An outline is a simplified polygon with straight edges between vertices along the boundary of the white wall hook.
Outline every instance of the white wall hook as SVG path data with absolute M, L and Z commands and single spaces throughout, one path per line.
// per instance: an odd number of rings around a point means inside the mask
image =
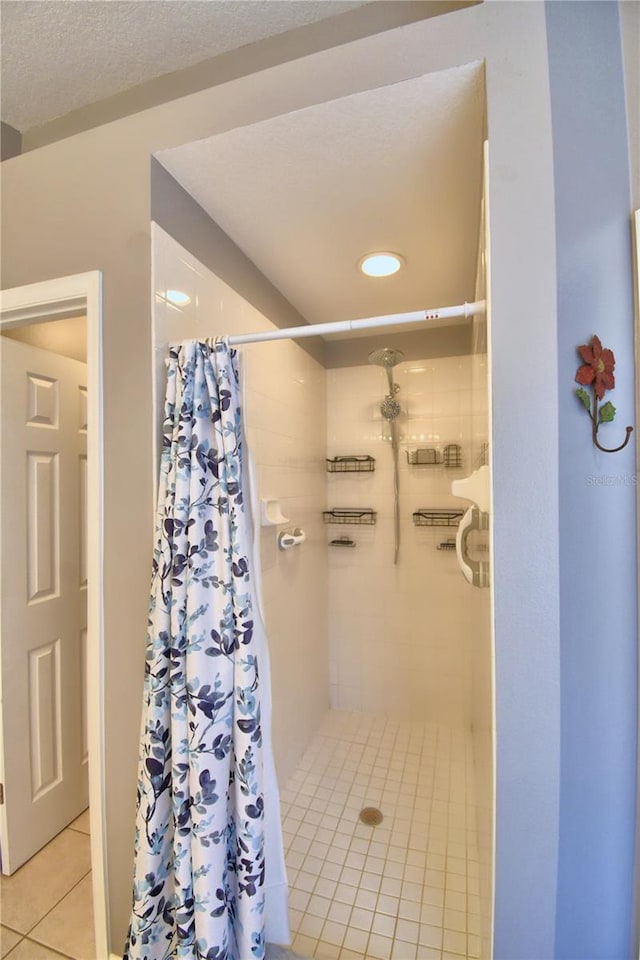
M 306 534 L 300 527 L 296 527 L 290 532 L 281 532 L 278 536 L 278 545 L 281 550 L 285 550 L 302 543 L 306 540 Z

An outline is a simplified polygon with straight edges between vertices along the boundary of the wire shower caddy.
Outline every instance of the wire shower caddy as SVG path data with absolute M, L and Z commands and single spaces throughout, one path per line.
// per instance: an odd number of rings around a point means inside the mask
M 413 521 L 415 526 L 444 527 L 450 527 L 457 526 L 465 511 L 454 508 L 421 508 L 413 513 Z
M 323 512 L 324 523 L 367 525 L 374 525 L 376 522 L 376 513 L 373 509 L 367 508 L 333 508 Z
M 352 473 L 373 472 L 375 469 L 375 458 L 369 455 L 356 455 L 352 456 L 340 456 L 326 459 L 327 469 L 328 473 Z

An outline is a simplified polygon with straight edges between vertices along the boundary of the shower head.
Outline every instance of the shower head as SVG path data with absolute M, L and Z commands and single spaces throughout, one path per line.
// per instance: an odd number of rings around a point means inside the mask
M 386 368 L 391 368 L 401 362 L 404 356 L 403 352 L 391 348 L 385 347 L 374 351 L 369 355 L 368 360 L 369 363 L 382 366 Z
M 383 418 L 390 422 L 394 421 L 401 414 L 401 406 L 399 402 L 388 394 L 382 401 L 380 405 L 380 411 Z
M 398 416 L 400 410 L 399 403 L 397 411 L 393 416 L 388 416 L 385 412 L 385 405 L 389 399 L 394 404 L 393 398 L 394 394 L 400 390 L 398 386 L 394 384 L 392 373 L 392 368 L 399 363 L 400 363 L 404 356 L 403 352 L 387 347 L 385 347 L 369 353 L 368 362 L 372 364 L 381 366 L 385 368 L 387 376 L 389 388 L 389 397 L 382 401 L 381 410 L 383 417 L 391 420 Z M 387 406 L 387 410 L 391 409 Z

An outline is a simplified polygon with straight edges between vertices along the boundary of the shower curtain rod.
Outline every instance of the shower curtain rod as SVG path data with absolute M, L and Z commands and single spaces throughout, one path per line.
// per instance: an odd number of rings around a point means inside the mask
M 274 331 L 232 335 L 227 338 L 230 346 L 286 339 L 296 339 L 387 326 L 418 323 L 434 320 L 461 318 L 467 319 L 475 315 L 483 314 L 486 309 L 486 300 L 455 306 L 352 320 L 324 323 L 279 329 Z

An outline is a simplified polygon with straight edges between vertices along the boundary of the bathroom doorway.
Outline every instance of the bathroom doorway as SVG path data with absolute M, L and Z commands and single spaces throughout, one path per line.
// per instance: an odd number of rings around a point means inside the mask
M 2 872 L 11 875 L 88 808 L 88 767 L 86 693 L 87 580 L 86 561 L 87 420 L 86 318 L 82 315 L 38 324 L 23 325 L 2 331 L 0 346 L 2 409 L 2 550 L 3 596 L 2 623 L 3 701 L 4 780 L 7 784 L 8 828 L 2 851 Z
M 99 957 L 106 954 L 106 894 L 103 825 L 102 728 L 102 472 L 101 275 L 94 272 L 3 291 L 0 303 L 0 350 L 2 354 L 3 434 L 2 507 L 3 542 L 2 563 L 3 612 L 1 634 L 3 699 L 0 732 L 0 780 L 4 788 L 0 811 L 0 843 L 2 852 L 3 890 L 3 938 L 14 944 L 35 931 L 52 905 L 41 903 L 40 863 L 56 843 L 74 847 L 81 881 L 95 915 L 94 931 L 87 931 Z M 55 876 L 63 875 L 72 858 L 69 851 L 59 853 Z M 33 939 L 61 949 L 65 944 L 52 944 L 42 929 Z M 33 873 L 27 891 L 19 891 L 25 871 Z M 11 915 L 12 891 L 17 909 Z

